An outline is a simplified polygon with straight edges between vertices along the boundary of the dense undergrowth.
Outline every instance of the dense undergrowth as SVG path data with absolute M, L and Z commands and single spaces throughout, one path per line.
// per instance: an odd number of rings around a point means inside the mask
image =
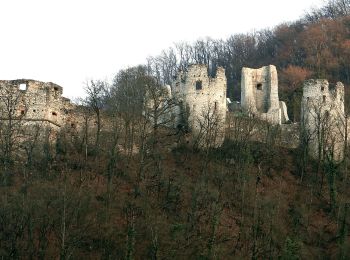
M 88 156 L 70 149 L 63 149 L 48 161 L 39 156 L 30 167 L 18 163 L 12 167 L 7 184 L 1 187 L 0 228 L 0 256 L 6 259 L 50 259 L 54 258 L 91 259 L 179 259 L 276 258 L 290 259 L 305 258 L 346 258 L 348 254 L 348 206 L 349 192 L 347 188 L 348 182 L 343 164 L 337 167 L 333 187 L 336 191 L 336 200 L 331 202 L 327 168 L 317 172 L 317 164 L 310 161 L 302 180 L 299 169 L 299 151 L 282 149 L 274 146 L 256 143 L 246 143 L 226 142 L 223 147 L 206 152 L 196 150 L 187 143 L 172 148 L 160 138 L 158 149 L 148 152 L 140 175 L 140 157 L 136 154 L 129 156 L 118 153 L 112 162 L 107 150 L 101 149 L 97 155 L 92 152 Z

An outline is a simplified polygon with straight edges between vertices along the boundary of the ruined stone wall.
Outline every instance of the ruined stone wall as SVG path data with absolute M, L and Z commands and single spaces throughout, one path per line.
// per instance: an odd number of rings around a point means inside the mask
M 145 105 L 142 112 L 144 117 L 152 123 L 152 125 L 164 126 L 172 128 L 176 128 L 179 122 L 180 109 L 176 101 L 173 97 L 171 87 L 169 84 L 164 86 L 160 86 L 153 89 L 147 89 L 145 92 Z
M 18 80 L 0 81 L 0 117 L 1 123 L 7 124 L 9 121 L 8 117 L 11 116 L 16 122 L 20 121 L 19 127 L 30 136 L 31 129 L 35 129 L 38 127 L 46 131 L 50 128 L 50 140 L 54 143 L 56 137 L 61 133 L 68 136 L 79 139 L 84 138 L 87 129 L 89 141 L 92 142 L 95 140 L 97 128 L 97 121 L 96 116 L 93 111 L 86 107 L 73 104 L 70 100 L 62 96 L 62 87 L 54 83 L 37 81 L 24 79 Z M 112 131 L 113 126 L 111 118 L 102 111 L 101 114 L 101 132 L 106 131 Z M 14 112 L 9 115 L 5 108 L 7 102 L 12 102 L 11 108 Z M 24 138 L 22 141 L 25 142 Z
M 32 121 L 47 121 L 55 125 L 60 126 L 66 122 L 68 111 L 74 107 L 74 105 L 70 103 L 69 99 L 62 97 L 62 87 L 56 84 L 49 82 L 44 82 L 25 79 L 21 79 L 6 81 L 4 80 L 0 81 L 0 89 L 1 95 L 9 95 L 10 88 L 14 99 L 19 98 L 14 104 L 16 110 L 18 110 L 18 115 L 24 114 L 23 120 Z M 3 99 L 1 103 L 5 102 Z
M 290 124 L 284 124 L 280 125 L 281 132 L 280 139 L 280 144 L 282 147 L 295 149 L 299 147 L 300 143 L 300 123 L 292 123 Z
M 258 69 L 242 68 L 241 91 L 241 105 L 243 110 L 249 113 L 252 113 L 260 118 L 273 124 L 281 124 L 289 121 L 285 103 L 279 100 L 278 91 L 278 77 L 276 67 L 272 65 L 270 65 Z
M 277 125 L 272 125 L 264 120 L 258 119 L 255 117 L 237 113 L 233 112 L 229 112 L 227 116 L 226 127 L 226 139 L 241 142 L 245 142 L 254 141 L 264 143 L 273 143 L 278 146 L 291 149 L 295 149 L 299 146 L 300 142 L 300 124 L 298 123 L 287 124 Z
M 172 86 L 172 90 L 174 97 L 181 101 L 188 111 L 189 115 L 188 121 L 190 126 L 195 133 L 203 130 L 204 121 L 208 120 L 216 120 L 218 125 L 217 142 L 218 144 L 223 142 L 225 129 L 226 109 L 227 111 L 226 98 L 227 82 L 224 69 L 220 67 L 217 69 L 215 78 L 211 78 L 208 74 L 206 65 L 193 65 L 189 67 L 187 72 L 180 72 Z
M 344 95 L 344 88 L 343 84 L 339 82 L 332 88 L 330 88 L 328 81 L 322 79 L 312 80 L 305 81 L 303 88 L 303 95 L 301 105 L 302 130 L 303 140 L 308 143 L 310 155 L 315 158 L 325 158 L 325 156 L 330 156 L 337 161 L 340 161 L 343 157 L 343 153 L 345 137 L 345 126 Z
M 276 68 L 270 65 L 257 70 L 245 68 L 242 69 L 242 98 L 241 109 L 248 113 L 232 113 L 236 126 L 237 119 L 242 120 L 240 116 L 248 116 L 247 122 L 254 120 L 258 122 L 251 131 L 252 140 L 264 142 L 271 129 L 267 124 L 281 125 L 277 127 L 279 145 L 290 148 L 295 148 L 307 138 L 310 155 L 316 158 L 321 152 L 323 156 L 330 155 L 339 162 L 343 157 L 346 125 L 350 129 L 350 123 L 346 124 L 346 118 L 344 110 L 344 87 L 342 83 L 337 83 L 335 87 L 331 89 L 327 80 L 310 80 L 305 82 L 303 89 L 303 95 L 301 105 L 301 112 L 302 120 L 301 124 L 281 124 L 288 120 L 286 104 L 278 99 L 278 85 Z M 175 104 L 183 104 L 172 106 L 169 112 L 158 118 L 159 122 L 170 122 L 169 127 L 177 127 L 185 109 L 189 126 L 195 136 L 199 136 L 210 129 L 209 125 L 216 128 L 208 137 L 215 138 L 214 145 L 219 147 L 225 139 L 225 130 L 230 139 L 232 135 L 232 128 L 231 123 L 227 123 L 227 103 L 226 99 L 227 83 L 224 69 L 218 67 L 215 78 L 209 77 L 206 65 L 191 65 L 186 72 L 180 72 L 171 87 L 164 86 L 164 95 L 160 95 L 161 110 L 170 102 L 176 100 Z M 8 95 L 12 95 L 12 99 L 15 100 L 15 115 L 25 121 L 29 128 L 31 122 L 40 123 L 47 128 L 51 127 L 56 132 L 63 130 L 71 133 L 76 136 L 84 136 L 85 126 L 89 127 L 89 137 L 94 138 L 97 123 L 94 113 L 87 108 L 70 103 L 69 99 L 62 97 L 62 87 L 55 84 L 31 80 L 22 79 L 9 81 L 0 81 L 0 111 L 3 112 L 5 103 L 9 101 Z M 102 131 L 111 131 L 113 127 L 112 121 L 109 115 L 102 113 Z M 244 128 L 237 128 L 233 132 L 245 134 Z M 2 113 L 0 117 L 6 121 L 6 114 Z M 152 103 L 148 104 L 152 107 Z

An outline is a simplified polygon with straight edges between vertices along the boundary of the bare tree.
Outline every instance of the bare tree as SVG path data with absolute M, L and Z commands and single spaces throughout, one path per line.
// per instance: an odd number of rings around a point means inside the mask
M 19 155 L 19 153 L 15 153 L 20 150 L 20 145 L 23 140 L 24 135 L 23 134 L 24 119 L 28 109 L 28 107 L 24 98 L 23 93 L 19 89 L 17 85 L 5 85 L 0 87 L 0 144 L 1 160 L 3 164 L 4 168 L 5 175 L 4 182 L 7 182 L 9 172 L 8 171 L 10 166 L 14 163 L 16 155 Z
M 222 116 L 217 109 L 214 103 L 208 102 L 205 107 L 204 106 L 199 115 L 193 115 L 194 124 L 192 124 L 192 130 L 196 137 L 195 141 L 195 145 L 204 149 L 208 153 L 210 148 L 217 147 L 221 145 L 223 136 L 223 132 L 225 128 Z
M 96 124 L 97 126 L 95 144 L 95 153 L 97 153 L 99 149 L 100 142 L 101 124 L 101 115 L 104 104 L 104 100 L 105 94 L 107 87 L 108 87 L 106 82 L 99 80 L 96 81 L 92 80 L 91 81 L 86 83 L 85 90 L 87 94 L 86 103 L 94 112 L 96 116 Z
M 142 115 L 143 102 L 145 93 L 145 85 L 149 77 L 147 74 L 146 68 L 142 66 L 125 69 L 121 71 L 115 76 L 111 89 L 111 95 L 119 107 L 118 106 L 119 115 L 123 122 L 124 142 L 123 146 L 125 151 L 127 151 L 128 159 L 129 160 L 134 151 L 135 141 L 136 128 Z
M 315 8 L 306 14 L 305 18 L 307 21 L 314 22 L 320 19 L 325 18 L 330 18 L 335 19 L 339 17 L 346 16 L 350 14 L 350 1 L 348 0 L 328 0 L 328 1 L 323 7 L 319 8 Z
M 162 153 L 161 140 L 165 141 L 163 137 L 167 138 L 171 135 L 161 134 L 160 130 L 163 128 L 168 128 L 172 129 L 175 125 L 176 118 L 175 114 L 176 110 L 176 102 L 174 98 L 172 98 L 171 93 L 170 86 L 162 86 L 155 81 L 149 80 L 146 85 L 146 93 L 144 102 L 144 112 L 145 120 L 151 124 L 149 128 L 150 132 L 149 136 L 143 131 L 143 136 L 148 138 L 148 142 L 151 142 L 150 153 L 150 165 L 153 166 L 154 177 L 156 178 L 156 184 L 159 197 L 161 189 L 162 175 L 163 171 L 162 164 Z M 141 157 L 140 168 L 140 174 L 144 164 L 145 154 L 141 154 L 146 152 L 143 148 L 140 152 Z M 144 146 L 146 140 L 141 140 L 141 142 Z M 147 130 L 144 127 L 143 130 Z
M 319 98 L 307 99 L 306 104 L 304 104 L 302 114 L 303 120 L 302 128 L 306 129 L 310 138 L 308 143 L 309 153 L 312 157 L 317 159 L 317 170 L 313 179 L 314 183 L 318 183 L 320 174 L 322 174 L 319 189 L 320 192 L 323 186 L 324 178 L 325 176 L 328 183 L 329 193 L 330 207 L 333 212 L 336 206 L 336 178 L 338 165 L 342 160 L 344 155 L 345 133 L 346 129 L 344 124 L 345 120 L 344 114 L 339 114 L 339 110 L 344 111 L 343 109 L 340 109 L 341 103 L 333 102 L 326 102 L 326 96 Z

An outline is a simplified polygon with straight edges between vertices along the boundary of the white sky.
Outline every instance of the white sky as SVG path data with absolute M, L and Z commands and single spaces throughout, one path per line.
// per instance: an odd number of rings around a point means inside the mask
M 310 7 L 320 6 L 324 0 L 126 0 L 122 1 L 116 0 L 0 0 L 0 30 L 1 34 L 0 47 L 0 79 L 13 79 L 26 78 L 57 83 L 63 87 L 65 97 L 83 96 L 83 84 L 88 78 L 99 79 L 111 79 L 118 70 L 126 67 L 144 63 L 149 55 L 156 55 L 176 42 L 185 41 L 191 42 L 207 36 L 214 38 L 225 38 L 234 33 L 244 33 L 275 26 L 282 22 L 295 20 L 304 14 Z

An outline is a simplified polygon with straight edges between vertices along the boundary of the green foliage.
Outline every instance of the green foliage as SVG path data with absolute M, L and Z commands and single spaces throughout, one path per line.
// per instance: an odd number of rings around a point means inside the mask
M 300 244 L 298 241 L 298 240 L 287 237 L 285 241 L 285 245 L 283 251 L 283 255 L 282 253 L 281 259 L 288 260 L 295 260 L 300 259 L 299 253 L 300 251 Z

